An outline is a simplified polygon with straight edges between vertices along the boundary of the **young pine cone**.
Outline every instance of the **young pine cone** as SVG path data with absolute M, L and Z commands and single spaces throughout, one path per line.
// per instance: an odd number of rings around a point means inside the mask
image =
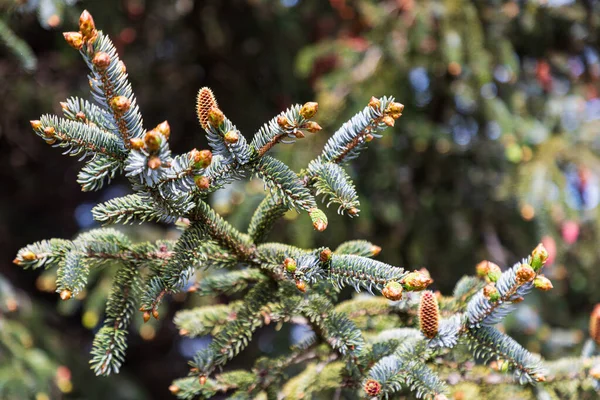
M 432 291 L 424 291 L 421 296 L 419 309 L 420 329 L 424 336 L 430 339 L 434 338 L 437 335 L 439 326 L 439 309 L 437 299 L 435 295 Z

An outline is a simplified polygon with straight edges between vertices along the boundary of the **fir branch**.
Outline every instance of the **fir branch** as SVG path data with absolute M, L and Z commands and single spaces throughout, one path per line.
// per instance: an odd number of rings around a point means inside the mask
M 498 358 L 508 363 L 514 371 L 515 378 L 522 384 L 529 383 L 533 384 L 537 382 L 545 380 L 543 369 L 541 366 L 539 358 L 534 356 L 526 350 L 510 337 L 494 328 L 487 326 L 483 326 L 479 328 L 471 327 L 465 331 L 469 346 L 476 358 L 486 361 L 493 357 Z
M 333 163 L 323 163 L 314 162 L 309 165 L 309 170 L 314 178 L 312 186 L 316 191 L 316 195 L 323 195 L 323 202 L 327 201 L 327 208 L 333 203 L 339 205 L 337 212 L 341 214 L 345 212 L 352 217 L 358 215 L 359 211 L 358 207 L 360 205 L 356 191 L 350 178 L 340 165 Z
M 37 58 L 27 43 L 16 35 L 10 28 L 4 19 L 5 18 L 0 18 L 0 43 L 7 47 L 10 52 L 17 58 L 25 71 L 30 72 L 34 71 L 37 67 Z
M 363 240 L 351 240 L 343 243 L 335 249 L 334 253 L 341 255 L 352 255 L 364 257 L 373 257 L 378 255 L 381 251 L 381 247 L 375 245 L 367 241 Z
M 178 327 L 180 334 L 191 337 L 195 337 L 210 334 L 214 334 L 218 328 L 221 328 L 227 324 L 230 318 L 234 315 L 235 311 L 241 307 L 241 304 L 235 302 L 225 305 L 210 305 L 177 312 L 174 319 L 174 323 Z
M 264 240 L 273 227 L 276 221 L 280 218 L 288 211 L 288 207 L 284 205 L 281 199 L 276 199 L 272 194 L 267 194 L 256 209 L 253 214 L 248 228 L 248 234 L 256 244 L 264 241 Z
M 95 126 L 60 118 L 50 115 L 43 115 L 40 120 L 39 127 L 34 127 L 36 134 L 46 140 L 47 143 L 66 149 L 64 153 L 74 156 L 82 155 L 84 157 L 93 154 L 100 154 L 122 162 L 125 159 L 126 155 L 123 145 L 116 136 Z
M 109 184 L 116 174 L 122 171 L 122 164 L 118 161 L 101 154 L 97 154 L 89 161 L 88 161 L 78 174 L 77 181 L 82 187 L 82 191 L 93 191 L 100 190 L 105 184 Z
M 99 128 L 115 135 L 119 135 L 118 127 L 114 125 L 111 114 L 106 110 L 86 100 L 76 97 L 71 97 L 61 104 L 65 117 L 71 120 L 97 126 Z
M 96 205 L 92 210 L 92 214 L 95 220 L 104 224 L 115 224 L 120 223 L 125 224 L 130 223 L 136 220 L 140 222 L 154 221 L 173 222 L 175 218 L 169 215 L 166 215 L 149 200 L 148 197 L 138 194 L 133 194 L 109 200 L 107 202 Z
M 349 285 L 359 292 L 363 287 L 371 293 L 373 288 L 380 290 L 390 281 L 400 281 L 406 274 L 404 269 L 390 265 L 364 257 L 352 255 L 341 255 L 333 254 L 330 264 L 330 276 L 334 284 L 339 288 Z
M 132 263 L 126 263 L 117 273 L 106 307 L 106 317 L 103 327 L 96 335 L 93 344 L 91 366 L 96 375 L 109 375 L 113 373 L 118 373 L 125 357 L 127 331 L 135 310 L 141 282 L 137 267 Z

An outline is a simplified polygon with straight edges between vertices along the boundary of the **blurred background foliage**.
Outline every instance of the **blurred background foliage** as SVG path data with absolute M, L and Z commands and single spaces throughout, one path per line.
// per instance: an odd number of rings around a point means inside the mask
M 111 269 L 97 275 L 92 289 L 75 302 L 57 304 L 52 276 L 24 272 L 9 263 L 20 246 L 49 237 L 69 238 L 95 225 L 89 210 L 98 202 L 124 193 L 129 185 L 119 183 L 100 193 L 82 193 L 76 181 L 75 160 L 62 157 L 31 134 L 29 121 L 46 112 L 60 112 L 59 102 L 71 95 L 87 96 L 86 66 L 64 41 L 60 32 L 74 29 L 80 10 L 90 9 L 98 27 L 110 34 L 126 64 L 147 127 L 168 119 L 173 131 L 171 145 L 177 153 L 207 146 L 194 112 L 195 92 L 202 86 L 211 86 L 226 113 L 249 138 L 263 122 L 294 102 L 319 101 L 322 132 L 293 145 L 280 147 L 278 157 L 293 167 L 305 165 L 340 124 L 364 106 L 372 95 L 392 95 L 407 108 L 391 134 L 376 142 L 350 169 L 361 198 L 361 217 L 347 220 L 330 211 L 330 226 L 324 234 L 315 232 L 305 217 L 291 214 L 274 230 L 278 240 L 305 247 L 335 246 L 345 240 L 363 238 L 382 246 L 381 260 L 410 268 L 428 267 L 437 289 L 448 295 L 461 275 L 472 273 L 476 262 L 486 258 L 506 267 L 542 240 L 555 260 L 548 274 L 556 285 L 552 294 L 528 300 L 505 326 L 520 342 L 550 358 L 576 353 L 584 340 L 588 314 L 599 300 L 600 159 L 600 107 L 599 6 L 596 0 L 479 1 L 455 0 L 200 0 L 0 0 L 0 275 L 0 398 L 99 398 L 165 398 L 170 380 L 186 373 L 185 361 L 195 344 L 179 338 L 170 320 L 181 297 L 161 313 L 163 323 L 137 324 L 122 376 L 96 379 L 86 366 L 92 333 L 101 320 Z M 263 194 L 261 182 L 254 180 L 218 192 L 211 203 L 237 226 L 245 226 Z M 127 229 L 144 241 L 177 233 L 162 225 Z M 261 339 L 248 355 L 287 345 L 283 342 L 261 347 Z M 271 330 L 259 333 L 263 343 L 273 337 Z M 19 371 L 16 383 L 8 372 Z

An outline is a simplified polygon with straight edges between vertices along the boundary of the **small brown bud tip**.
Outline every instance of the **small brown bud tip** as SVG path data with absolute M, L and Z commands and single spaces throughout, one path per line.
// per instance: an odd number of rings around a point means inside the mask
M 590 316 L 589 327 L 589 334 L 592 339 L 596 344 L 600 345 L 600 304 L 597 304 L 594 308 Z
M 94 55 L 94 56 L 92 60 L 93 65 L 100 71 L 103 71 L 107 69 L 110 64 L 111 59 L 110 58 L 109 54 L 105 52 L 99 52 Z
M 371 248 L 371 252 L 373 256 L 375 256 L 379 255 L 382 249 L 380 246 L 372 245 Z
M 539 374 L 535 374 L 534 376 L 534 380 L 537 382 L 545 382 L 546 380 L 546 379 L 545 375 Z
M 144 137 L 144 141 L 146 148 L 149 152 L 154 152 L 158 151 L 162 143 L 162 140 L 160 136 L 156 131 L 152 130 L 147 132 Z
M 116 112 L 123 113 L 130 109 L 130 105 L 131 107 L 131 102 L 127 97 L 123 96 L 116 96 L 110 101 L 110 105 L 112 109 Z
M 514 298 L 510 301 L 515 304 L 522 302 L 523 300 L 524 302 L 524 297 L 520 296 L 515 298 Z
M 153 157 L 150 157 L 147 163 L 148 167 L 153 170 L 155 170 L 161 167 L 162 163 L 159 157 L 155 156 L 151 156 Z
M 205 384 L 207 379 L 206 376 L 201 376 L 200 375 L 199 380 L 200 385 L 204 385 Z
M 516 280 L 519 285 L 522 285 L 528 282 L 530 282 L 535 279 L 536 274 L 532 267 L 526 264 L 521 264 L 519 268 L 517 269 L 516 274 Z
M 373 96 L 372 96 L 368 104 L 369 107 L 373 109 L 377 109 L 380 107 L 381 103 L 379 99 Z
M 72 47 L 77 50 L 81 49 L 83 45 L 83 37 L 81 33 L 77 32 L 64 32 L 63 35 L 68 44 Z
M 300 115 L 304 118 L 307 119 L 311 119 L 317 113 L 318 109 L 318 103 L 314 102 L 306 102 L 302 107 L 300 111 Z
M 154 130 L 158 131 L 161 134 L 168 140 L 170 137 L 170 126 L 168 122 L 167 121 L 163 121 L 163 122 L 157 125 Z
M 427 273 L 420 271 L 413 271 L 406 275 L 400 282 L 405 286 L 406 290 L 411 291 L 418 291 L 426 289 L 433 281 L 430 277 L 428 271 Z
M 290 127 L 290 124 L 287 118 L 287 117 L 282 114 L 277 117 L 277 123 L 281 128 L 286 129 Z
M 297 265 L 296 261 L 292 258 L 289 258 L 289 257 L 284 260 L 284 266 L 287 272 L 292 274 L 296 271 L 297 267 Z
M 79 23 L 79 29 L 82 35 L 87 39 L 88 39 L 95 35 L 95 30 L 96 30 L 94 21 L 90 13 L 85 9 L 80 16 Z
M 402 299 L 403 285 L 396 281 L 391 281 L 386 284 L 382 291 L 382 295 L 386 298 L 393 301 L 397 301 L 401 299 Z
M 174 385 L 170 385 L 169 387 L 169 391 L 173 394 L 177 394 L 180 390 L 180 388 L 178 386 Z
M 545 291 L 551 290 L 553 287 L 552 283 L 549 279 L 542 275 L 538 275 L 534 280 L 534 284 L 535 288 Z
M 367 134 L 365 137 L 365 141 L 368 143 L 372 141 L 374 138 L 375 137 L 371 134 Z
M 424 291 L 421 296 L 419 308 L 419 313 L 420 329 L 424 336 L 430 339 L 434 338 L 438 332 L 440 315 L 439 314 L 439 309 L 436 295 L 431 291 Z
M 35 130 L 39 130 L 41 127 L 42 126 L 41 121 L 37 120 L 32 120 L 30 121 L 31 127 Z
M 21 263 L 21 260 L 17 257 L 13 259 L 13 263 L 17 265 L 21 265 L 22 261 Z
M 319 257 L 321 262 L 328 262 L 332 257 L 332 252 L 329 248 L 325 248 L 325 249 L 321 251 Z
M 152 316 L 156 319 L 158 320 L 159 318 L 159 314 L 158 310 L 154 309 L 152 311 Z
M 45 136 L 49 138 L 54 136 L 55 132 L 55 128 L 53 127 L 45 127 L 43 131 Z
M 312 133 L 316 133 L 322 130 L 322 127 L 317 123 L 313 121 L 310 121 L 304 124 L 304 125 L 307 130 Z
M 208 113 L 208 121 L 211 126 L 215 128 L 218 128 L 223 122 L 225 118 L 224 114 L 223 113 L 218 107 L 214 106 L 212 107 L 211 107 Z
M 365 392 L 367 395 L 372 397 L 376 396 L 380 393 L 381 389 L 381 384 L 377 381 L 373 379 L 368 379 L 364 384 L 363 388 Z
M 198 287 L 196 286 L 190 286 L 187 290 L 188 293 L 193 293 L 197 291 L 198 289 Z
M 132 149 L 137 150 L 141 150 L 144 146 L 144 140 L 140 138 L 133 138 L 131 139 L 130 140 L 130 145 Z
M 304 293 L 305 293 L 307 289 L 306 288 L 306 283 L 303 281 L 300 280 L 296 281 L 296 286 L 298 290 Z
M 212 160 L 212 153 L 210 150 L 206 150 L 198 151 L 197 150 L 192 153 L 194 165 L 197 168 L 205 168 L 209 166 L 211 164 Z
M 62 102 L 58 103 L 60 104 L 62 109 L 65 110 L 67 110 L 68 106 L 68 103 L 66 102 Z
M 487 279 L 492 282 L 497 282 L 500 278 L 502 274 L 502 272 L 500 268 L 497 264 L 490 262 L 488 262 L 488 266 Z
M 143 314 L 143 319 L 144 323 L 148 322 L 149 321 L 151 316 L 150 312 L 146 311 Z
M 394 118 L 388 115 L 386 115 L 382 118 L 382 122 L 386 125 L 390 127 L 393 127 L 395 124 L 395 122 Z
M 66 289 L 65 289 L 60 292 L 60 296 L 62 300 L 67 300 L 71 298 L 72 297 L 72 293 L 70 290 Z
M 541 242 L 532 252 L 531 257 L 532 255 L 531 267 L 537 272 L 544 266 L 548 259 L 549 255 L 548 251 Z
M 500 295 L 496 287 L 495 288 L 495 283 L 490 283 L 483 288 L 483 293 L 484 295 L 489 301 L 494 302 L 498 301 L 500 299 Z
M 387 113 L 392 114 L 397 114 L 401 115 L 404 109 L 404 105 L 400 103 L 396 102 L 392 102 L 387 106 L 386 111 Z
M 86 119 L 86 118 L 85 114 L 81 111 L 77 112 L 75 117 L 76 117 L 77 120 L 85 121 Z
M 118 65 L 122 73 L 125 74 L 127 70 L 126 67 L 126 66 L 122 60 L 119 60 Z
M 26 251 L 21 254 L 21 259 L 28 262 L 36 260 L 37 259 L 36 254 L 30 251 Z
M 194 181 L 198 189 L 203 190 L 205 190 L 209 188 L 210 186 L 210 182 L 208 177 L 204 176 L 196 176 L 195 178 L 194 176 Z
M 315 229 L 320 232 L 324 231 L 327 227 L 327 223 L 325 221 L 321 220 L 318 220 L 313 223 L 314 230 Z
M 183 329 L 183 328 L 179 330 L 179 335 L 184 336 L 189 334 L 190 333 L 187 329 Z
M 226 143 L 233 144 L 237 143 L 239 139 L 239 134 L 235 131 L 228 131 L 224 136 L 224 140 Z
M 305 134 L 300 130 L 298 129 L 294 129 L 293 133 L 296 138 L 301 139 L 305 138 Z
M 348 214 L 351 216 L 357 216 L 360 211 L 359 209 L 355 207 L 350 207 L 352 208 L 348 209 Z
M 599 378 L 600 380 L 600 365 L 596 365 L 589 370 L 589 373 L 590 377 L 591 377 L 598 380 Z

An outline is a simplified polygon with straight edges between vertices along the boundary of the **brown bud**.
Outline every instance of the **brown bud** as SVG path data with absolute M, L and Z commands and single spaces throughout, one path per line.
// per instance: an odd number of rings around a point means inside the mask
M 533 375 L 534 380 L 537 382 L 546 382 L 546 378 L 545 375 L 539 374 L 541 373 L 537 373 Z
M 536 247 L 532 252 L 531 257 L 532 255 L 531 267 L 536 271 L 538 271 L 544 266 L 548 259 L 549 255 L 548 251 L 542 243 L 539 243 Z
M 197 115 L 201 125 L 204 129 L 208 129 L 209 124 L 208 115 L 209 112 L 212 107 L 219 107 L 213 93 L 208 87 L 204 87 L 199 90 L 197 97 Z
M 401 115 L 404 109 L 404 105 L 400 103 L 396 102 L 393 102 L 389 103 L 385 111 L 390 114 L 397 114 Z
M 206 376 L 199 376 L 199 381 L 200 385 L 204 385 L 205 384 L 207 379 Z
M 430 339 L 434 338 L 438 332 L 440 314 L 437 299 L 435 295 L 432 291 L 424 291 L 421 296 L 419 310 L 420 329 L 424 336 Z
M 209 166 L 211 164 L 212 160 L 212 152 L 209 150 L 205 150 L 197 151 L 195 148 L 191 153 L 192 160 L 195 168 L 205 168 Z
M 489 301 L 494 302 L 498 301 L 500 299 L 500 295 L 495 285 L 496 284 L 492 282 L 487 285 L 483 288 L 483 293 L 484 295 Z
M 390 127 L 392 127 L 395 125 L 395 121 L 394 118 L 388 115 L 386 115 L 382 117 L 382 122 L 386 125 Z
M 397 301 L 401 299 L 402 299 L 403 286 L 398 282 L 396 281 L 389 281 L 385 286 L 382 291 L 382 295 L 386 298 L 393 301 Z
M 62 109 L 65 110 L 69 109 L 68 108 L 68 103 L 66 102 L 59 102 L 59 105 L 60 103 Z
M 107 69 L 110 64 L 111 59 L 110 58 L 109 54 L 105 52 L 99 52 L 94 55 L 94 56 L 92 60 L 93 65 L 100 71 L 103 71 Z
M 153 309 L 152 312 L 152 316 L 156 319 L 158 320 L 159 318 L 159 313 L 157 309 Z
M 41 121 L 37 120 L 32 120 L 30 121 L 31 127 L 35 130 L 39 130 L 41 127 L 42 126 Z
M 600 345 L 600 304 L 597 304 L 594 308 L 590 316 L 589 325 L 589 334 L 592 339 L 596 344 Z
M 83 36 L 86 40 L 91 38 L 91 37 L 95 36 L 96 32 L 95 24 L 93 19 L 90 13 L 85 9 L 80 16 L 79 25 L 80 31 Z
M 83 45 L 83 37 L 81 33 L 77 32 L 64 32 L 63 35 L 68 44 L 72 47 L 77 50 L 81 49 Z
M 296 286 L 298 290 L 304 293 L 306 292 L 306 283 L 303 281 L 300 280 L 296 281 Z
M 328 248 L 326 248 L 320 252 L 319 257 L 320 261 L 322 262 L 326 262 L 332 259 L 332 251 Z
M 373 96 L 372 96 L 368 104 L 369 107 L 373 109 L 379 109 L 381 103 L 379 99 Z
M 320 232 L 324 231 L 327 227 L 327 223 L 324 221 L 322 220 L 318 220 L 313 223 L 313 227 L 318 231 Z
M 144 141 L 146 148 L 149 152 L 154 152 L 158 151 L 162 143 L 162 140 L 160 136 L 156 131 L 152 130 L 147 132 L 144 137 Z
M 310 119 L 317 113 L 318 109 L 318 103 L 314 102 L 306 102 L 302 107 L 299 113 L 302 117 L 306 119 Z
M 519 268 L 517 269 L 516 274 L 516 278 L 517 284 L 522 285 L 528 282 L 530 282 L 535 279 L 536 274 L 532 267 L 526 264 L 521 264 Z
M 26 251 L 21 254 L 21 258 L 25 261 L 33 261 L 37 259 L 36 254 L 31 251 Z
M 65 289 L 60 292 L 60 296 L 62 300 L 67 300 L 71 298 L 72 297 L 72 293 L 70 290 L 66 289 Z
M 510 301 L 515 304 L 522 302 L 523 300 L 524 302 L 524 297 L 520 296 L 515 298 L 514 298 Z
M 126 66 L 122 60 L 119 60 L 118 65 L 122 73 L 125 74 L 127 70 L 126 67 Z
M 357 216 L 360 211 L 359 209 L 355 207 L 350 207 L 352 208 L 348 209 L 348 214 L 351 216 Z
M 374 139 L 374 136 L 371 134 L 367 134 L 365 137 L 365 142 L 369 143 L 370 142 Z
M 188 335 L 190 333 L 187 329 L 183 329 L 183 328 L 179 330 L 179 335 L 184 336 Z
M 534 287 L 543 291 L 547 291 L 552 289 L 553 287 L 552 283 L 549 279 L 542 275 L 538 275 L 534 280 Z
M 214 106 L 209 110 L 208 115 L 208 121 L 209 123 L 212 127 L 217 128 L 222 124 L 225 118 L 224 114 L 223 113 L 218 107 Z
M 427 273 L 420 271 L 414 271 L 407 274 L 403 279 L 402 277 L 401 283 L 405 285 L 406 290 L 411 291 L 419 291 L 424 289 L 428 287 L 433 281 L 430 276 L 428 272 Z
M 377 256 L 381 252 L 382 248 L 380 246 L 372 245 L 371 247 L 371 251 L 373 256 Z
M 305 138 L 305 134 L 300 130 L 298 129 L 294 129 L 292 133 L 296 138 L 301 139 Z
M 144 140 L 140 138 L 133 138 L 131 139 L 130 140 L 130 145 L 132 149 L 137 150 L 141 150 L 144 146 Z
M 51 127 L 48 127 L 44 128 L 43 133 L 44 131 L 44 136 L 49 138 L 54 136 L 55 132 L 55 128 L 50 126 Z
M 149 311 L 144 311 L 143 315 L 143 319 L 144 323 L 148 322 L 150 319 L 151 315 Z
M 226 143 L 233 144 L 237 143 L 239 139 L 239 134 L 235 131 L 231 130 L 233 131 L 228 131 L 224 136 L 224 140 Z
M 208 177 L 204 176 L 195 176 L 194 179 L 194 181 L 199 190 L 205 190 L 209 188 L 210 186 L 210 181 Z
M 289 258 L 289 257 L 284 260 L 284 266 L 288 273 L 292 273 L 292 274 L 296 271 L 297 267 L 297 265 L 296 261 L 292 258 Z
M 282 114 L 277 117 L 277 123 L 282 129 L 286 129 L 290 127 L 290 124 L 286 116 Z
M 17 257 L 13 259 L 13 263 L 17 265 L 21 265 L 22 264 L 21 260 Z
M 371 379 L 369 379 L 365 381 L 363 388 L 365 392 L 367 395 L 372 397 L 376 396 L 380 393 L 381 389 L 381 385 L 377 380 Z
M 170 137 L 170 126 L 167 121 L 163 121 L 163 122 L 157 125 L 154 129 L 164 136 L 167 141 Z
M 173 394 L 177 394 L 180 390 L 180 388 L 178 386 L 174 385 L 170 385 L 169 387 L 169 391 Z
M 151 156 L 153 157 L 150 157 L 147 163 L 148 167 L 153 170 L 155 170 L 161 167 L 162 163 L 160 158 L 156 156 Z
M 82 111 L 78 111 L 75 116 L 77 120 L 84 121 L 88 120 L 87 119 L 85 115 Z
M 116 112 L 123 113 L 130 109 L 131 103 L 131 102 L 127 97 L 123 96 L 117 96 L 110 100 L 110 105 L 112 109 Z

